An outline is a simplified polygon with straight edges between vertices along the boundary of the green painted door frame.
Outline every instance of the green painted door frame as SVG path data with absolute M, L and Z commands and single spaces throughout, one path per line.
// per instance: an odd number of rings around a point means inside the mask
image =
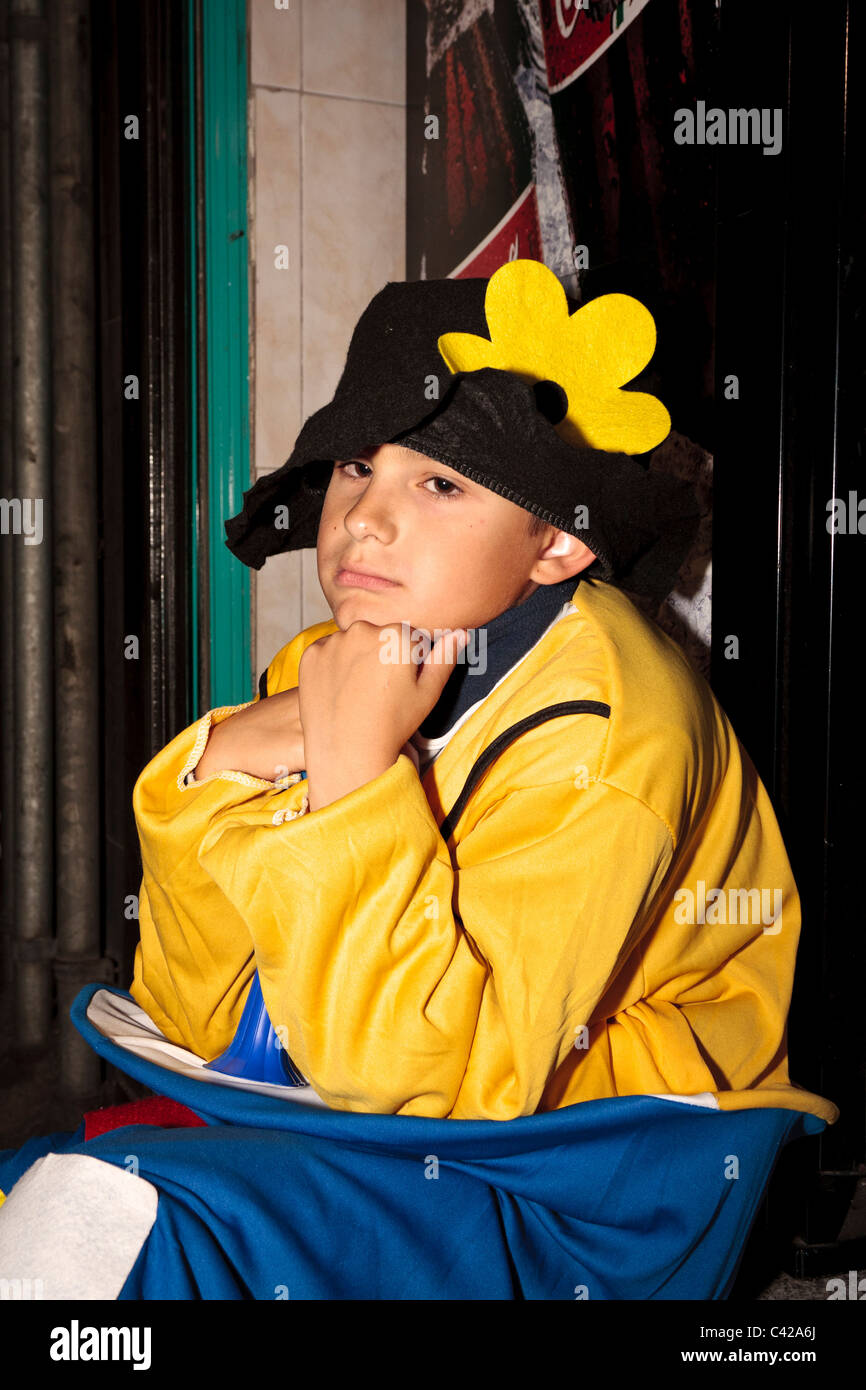
M 198 401 L 192 403 L 192 580 L 194 679 L 192 719 L 207 709 L 252 699 L 254 688 L 250 646 L 250 571 L 227 550 L 223 522 L 242 508 L 242 493 L 250 484 L 248 246 L 247 199 L 247 0 L 187 0 L 189 45 L 190 284 L 193 293 L 189 311 L 192 381 L 198 382 Z

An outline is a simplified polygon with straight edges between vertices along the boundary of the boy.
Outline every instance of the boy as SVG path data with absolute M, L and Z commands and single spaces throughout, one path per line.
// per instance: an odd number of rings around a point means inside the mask
M 333 1109 L 503 1121 L 592 1099 L 635 1094 L 689 1097 L 723 1110 L 778 1106 L 836 1120 L 835 1105 L 789 1082 L 785 1030 L 800 922 L 798 896 L 770 800 L 718 703 L 675 644 L 639 614 L 614 579 L 639 592 L 668 593 L 694 530 L 695 506 L 675 479 L 646 472 L 625 455 L 654 447 L 670 424 L 655 398 L 620 389 L 651 357 L 655 337 L 647 311 L 625 296 L 607 295 L 571 315 L 558 280 L 538 262 L 512 261 L 487 281 L 388 285 L 361 316 L 334 401 L 307 421 L 290 462 L 246 493 L 244 511 L 225 525 L 233 552 L 259 568 L 266 555 L 316 542 L 319 578 L 334 618 L 302 631 L 270 664 L 255 702 L 212 712 L 175 739 L 141 774 L 133 797 L 143 856 L 139 944 L 131 993 L 167 1038 L 213 1063 L 233 1041 L 258 982 L 274 1031 L 318 1096 Z M 435 349 L 455 371 L 442 400 L 430 407 Z M 488 638 L 483 675 L 459 660 L 462 640 Z M 410 633 L 427 635 L 424 662 L 405 658 Z
M 642 305 L 612 294 L 571 313 L 559 282 L 538 262 L 513 261 L 485 280 L 388 284 L 359 320 L 334 400 L 306 422 L 289 463 L 255 484 L 226 530 L 232 551 L 257 568 L 272 552 L 316 544 L 320 580 L 334 618 L 301 631 L 268 665 L 255 701 L 209 712 L 165 747 L 140 774 L 133 795 L 144 864 L 132 992 L 91 984 L 76 998 L 71 1017 L 95 1050 L 157 1094 L 87 1116 L 76 1133 L 43 1136 L 0 1160 L 0 1280 L 45 1277 L 45 1298 L 701 1299 L 726 1297 L 773 1163 L 782 1145 L 836 1120 L 834 1104 L 789 1082 L 785 1030 L 799 926 L 798 896 L 769 798 L 705 681 L 623 592 L 668 594 L 694 529 L 695 504 L 679 481 L 647 472 L 627 455 L 654 448 L 670 424 L 655 398 L 621 389 L 651 357 L 655 333 Z

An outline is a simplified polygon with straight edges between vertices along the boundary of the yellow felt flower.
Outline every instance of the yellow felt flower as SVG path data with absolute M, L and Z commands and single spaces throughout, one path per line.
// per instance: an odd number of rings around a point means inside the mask
M 612 452 L 641 453 L 652 449 L 670 433 L 671 419 L 665 406 L 654 395 L 620 390 L 647 365 L 656 347 L 655 322 L 646 307 L 633 297 L 617 293 L 602 295 L 569 314 L 568 301 L 559 279 L 541 261 L 518 258 L 499 267 L 490 278 L 485 296 L 485 311 L 490 339 L 456 331 L 438 337 L 438 348 L 451 372 L 471 372 L 487 366 L 506 370 L 527 381 L 554 380 L 565 390 L 568 400 L 567 415 L 555 427 L 565 441 Z

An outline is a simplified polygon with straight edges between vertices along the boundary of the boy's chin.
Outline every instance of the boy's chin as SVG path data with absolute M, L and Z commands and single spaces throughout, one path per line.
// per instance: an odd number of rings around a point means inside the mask
M 395 611 L 383 605 L 356 600 L 353 594 L 351 603 L 344 601 L 338 604 L 335 612 L 332 605 L 332 612 L 340 630 L 344 631 L 356 621 L 365 620 L 379 627 L 407 623 L 414 629 L 417 625 L 403 609 Z

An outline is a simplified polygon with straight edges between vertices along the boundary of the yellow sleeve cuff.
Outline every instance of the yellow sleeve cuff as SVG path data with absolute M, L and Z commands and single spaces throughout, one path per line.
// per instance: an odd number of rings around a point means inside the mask
M 216 780 L 227 781 L 264 790 L 274 789 L 282 790 L 303 779 L 299 771 L 275 781 L 260 778 L 241 771 L 223 769 L 205 778 L 195 778 L 195 770 L 204 753 L 212 727 L 234 714 L 254 704 L 255 699 L 233 706 L 224 706 L 206 712 L 199 721 L 194 744 L 177 778 L 178 790 L 183 791 L 211 783 Z

